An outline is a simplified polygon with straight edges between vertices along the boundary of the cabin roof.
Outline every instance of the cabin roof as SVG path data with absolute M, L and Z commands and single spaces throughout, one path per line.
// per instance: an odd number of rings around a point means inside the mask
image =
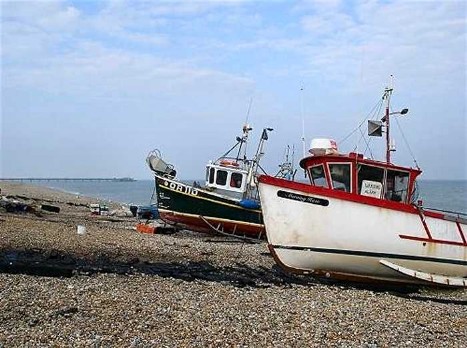
M 299 161 L 301 168 L 306 169 L 314 165 L 319 164 L 330 162 L 340 162 L 359 163 L 368 165 L 381 167 L 389 169 L 412 172 L 416 174 L 417 176 L 423 172 L 420 169 L 395 165 L 393 164 L 366 158 L 364 158 L 362 154 L 355 153 L 346 154 L 319 155 L 318 156 L 312 155 L 306 157 Z

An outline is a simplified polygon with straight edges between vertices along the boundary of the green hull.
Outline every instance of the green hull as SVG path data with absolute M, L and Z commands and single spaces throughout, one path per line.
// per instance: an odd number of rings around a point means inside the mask
M 208 191 L 190 186 L 180 182 L 157 176 L 155 177 L 156 184 L 158 208 L 161 218 L 169 223 L 178 224 L 185 228 L 203 232 L 214 232 L 212 225 L 226 233 L 231 234 L 248 236 L 256 238 L 264 232 L 263 220 L 261 210 L 257 209 L 248 209 L 241 207 L 238 201 L 225 196 L 221 196 Z

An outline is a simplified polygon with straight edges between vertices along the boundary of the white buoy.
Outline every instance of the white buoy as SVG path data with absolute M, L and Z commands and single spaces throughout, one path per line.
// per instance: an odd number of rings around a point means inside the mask
M 78 225 L 77 228 L 77 233 L 80 235 L 85 235 L 86 233 L 86 227 L 82 225 Z

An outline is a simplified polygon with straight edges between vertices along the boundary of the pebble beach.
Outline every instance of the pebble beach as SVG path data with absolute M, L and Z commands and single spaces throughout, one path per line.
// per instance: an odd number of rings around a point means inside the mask
M 185 231 L 167 235 L 138 233 L 135 229 L 137 218 L 130 216 L 92 216 L 88 206 L 98 200 L 31 185 L 1 182 L 2 195 L 33 206 L 47 204 L 60 207 L 60 211 L 8 212 L 0 209 L 0 347 L 314 347 L 467 347 L 467 290 L 420 287 L 377 287 L 287 274 L 276 266 L 265 243 L 253 244 Z M 110 210 L 120 210 L 120 203 L 106 202 Z M 87 233 L 77 234 L 77 225 L 85 226 Z

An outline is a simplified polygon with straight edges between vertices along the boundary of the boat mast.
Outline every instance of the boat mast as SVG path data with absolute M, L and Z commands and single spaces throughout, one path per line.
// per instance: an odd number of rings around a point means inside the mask
M 260 141 L 258 145 L 257 151 L 253 160 L 255 164 L 256 163 L 258 165 L 261 158 L 264 154 L 263 149 L 264 143 L 267 139 L 268 141 L 268 132 L 272 131 L 274 129 L 270 128 L 264 128 L 262 133 Z
M 258 145 L 256 153 L 251 162 L 251 164 L 248 170 L 247 179 L 247 189 L 245 192 L 246 196 L 247 195 L 249 190 L 254 186 L 255 186 L 255 182 L 254 181 L 259 167 L 259 163 L 261 158 L 264 154 L 263 150 L 264 142 L 269 139 L 268 138 L 268 132 L 272 131 L 274 129 L 270 128 L 264 128 Z
M 391 142 L 390 133 L 390 115 L 404 115 L 408 113 L 409 109 L 405 108 L 399 111 L 390 112 L 390 100 L 394 89 L 393 86 L 393 75 L 391 75 L 391 81 L 390 86 L 385 88 L 384 93 L 382 99 L 386 102 L 385 115 L 381 118 L 381 122 L 370 121 L 369 125 L 372 129 L 369 128 L 369 136 L 381 136 L 382 134 L 381 130 L 382 126 L 382 123 L 385 123 L 386 133 L 386 163 L 389 164 L 391 163 L 391 152 L 396 150 L 393 142 Z
M 390 99 L 393 91 L 393 87 L 387 87 L 384 92 L 383 99 L 387 100 L 386 101 L 386 106 L 385 115 L 382 121 L 386 123 L 386 161 L 389 165 L 391 161 L 390 157 L 391 157 L 390 135 L 390 114 L 389 110 L 390 106 Z
M 237 136 L 237 145 L 238 143 L 240 144 L 237 155 L 236 159 L 238 160 L 241 158 L 244 162 L 247 158 L 247 145 L 249 132 L 253 129 L 246 124 L 243 127 L 243 134 L 241 138 Z M 243 158 L 239 157 L 242 155 L 242 148 L 244 145 Z

